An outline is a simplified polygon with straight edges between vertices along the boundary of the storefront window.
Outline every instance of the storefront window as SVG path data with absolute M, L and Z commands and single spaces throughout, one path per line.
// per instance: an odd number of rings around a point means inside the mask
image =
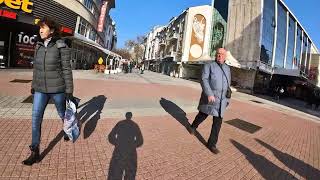
M 297 31 L 296 47 L 296 57 L 294 62 L 295 66 L 295 69 L 298 69 L 300 64 L 301 59 L 301 55 L 302 39 L 302 31 L 301 27 L 298 26 Z
M 306 55 L 307 49 L 307 38 L 304 34 L 303 37 L 303 42 L 302 46 L 303 50 L 302 51 L 301 63 L 300 70 L 303 72 L 305 72 Z
M 275 67 L 283 68 L 284 66 L 285 51 L 286 41 L 286 34 L 287 20 L 287 16 L 286 11 L 279 1 L 278 1 L 277 7 L 278 5 L 277 27 L 277 39 L 276 43 L 275 60 Z
M 295 24 L 294 20 L 292 16 L 289 16 L 289 20 L 288 33 L 288 43 L 287 52 L 286 65 L 286 69 L 292 69 L 293 64 L 294 52 L 295 33 Z
M 87 34 L 89 24 L 86 22 L 87 21 L 81 18 L 80 21 L 78 31 L 78 33 L 84 36 L 88 35 Z
M 96 37 L 97 35 L 94 29 L 92 28 L 91 28 L 89 36 L 89 40 L 90 39 L 94 41 L 96 41 Z
M 273 51 L 274 38 L 275 28 L 275 18 L 274 20 L 275 12 L 275 1 L 271 0 L 269 1 L 264 1 L 263 16 L 263 28 L 262 35 L 261 48 L 261 52 L 260 57 L 261 61 L 267 64 L 271 65 L 272 61 Z
M 310 59 L 311 47 L 311 42 L 312 41 L 308 40 L 307 53 L 306 65 L 305 72 L 307 75 L 309 72 Z

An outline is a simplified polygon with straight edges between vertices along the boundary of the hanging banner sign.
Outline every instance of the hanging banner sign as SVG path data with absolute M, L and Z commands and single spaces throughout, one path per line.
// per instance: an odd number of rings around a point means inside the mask
M 102 6 L 101 9 L 101 13 L 99 19 L 97 31 L 100 32 L 104 31 L 103 30 L 104 23 L 105 19 L 106 13 L 108 2 L 106 1 L 104 1 Z

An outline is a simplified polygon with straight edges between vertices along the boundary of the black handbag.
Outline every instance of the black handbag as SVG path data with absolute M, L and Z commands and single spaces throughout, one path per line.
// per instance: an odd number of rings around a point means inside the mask
M 222 67 L 220 67 L 222 66 L 217 63 L 218 65 L 221 69 L 223 73 L 226 78 L 228 85 L 228 87 L 226 93 L 226 98 L 231 98 L 232 92 L 231 87 L 230 89 L 230 85 L 228 79 L 228 78 L 225 73 Z

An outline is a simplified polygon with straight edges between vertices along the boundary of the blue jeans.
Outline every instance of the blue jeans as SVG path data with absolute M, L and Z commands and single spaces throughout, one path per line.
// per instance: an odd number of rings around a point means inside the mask
M 43 118 L 44 112 L 48 103 L 51 98 L 53 99 L 59 115 L 62 120 L 64 117 L 65 112 L 66 108 L 66 100 L 65 93 L 47 93 L 35 92 L 34 95 L 33 103 L 32 118 L 32 142 L 31 147 L 35 147 L 39 146 L 40 142 L 41 134 L 41 126 Z

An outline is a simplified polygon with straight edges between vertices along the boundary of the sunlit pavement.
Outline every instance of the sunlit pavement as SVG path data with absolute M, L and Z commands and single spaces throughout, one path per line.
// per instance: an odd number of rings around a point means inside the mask
M 23 103 L 30 95 L 30 82 L 20 83 L 9 82 L 15 79 L 31 80 L 32 75 L 31 71 L 17 70 L 2 70 L 0 82 L 0 179 L 121 179 L 125 176 L 137 179 L 250 179 L 318 179 L 320 175 L 320 118 L 256 97 L 240 93 L 233 93 L 233 98 L 225 116 L 219 138 L 218 147 L 221 152 L 217 155 L 211 153 L 203 144 L 208 137 L 213 119 L 209 118 L 198 128 L 197 136 L 190 135 L 185 126 L 192 122 L 196 114 L 198 101 L 201 91 L 200 84 L 151 72 L 112 75 L 96 74 L 92 71 L 74 71 L 75 96 L 81 99 L 78 116 L 82 124 L 80 137 L 75 143 L 63 141 L 61 130 L 62 124 L 56 112 L 54 105 L 50 104 L 47 108 L 42 126 L 41 154 L 43 158 L 41 162 L 30 167 L 20 164 L 29 154 L 28 146 L 31 141 L 31 121 L 32 103 Z M 132 112 L 132 120 L 126 120 L 126 112 Z

